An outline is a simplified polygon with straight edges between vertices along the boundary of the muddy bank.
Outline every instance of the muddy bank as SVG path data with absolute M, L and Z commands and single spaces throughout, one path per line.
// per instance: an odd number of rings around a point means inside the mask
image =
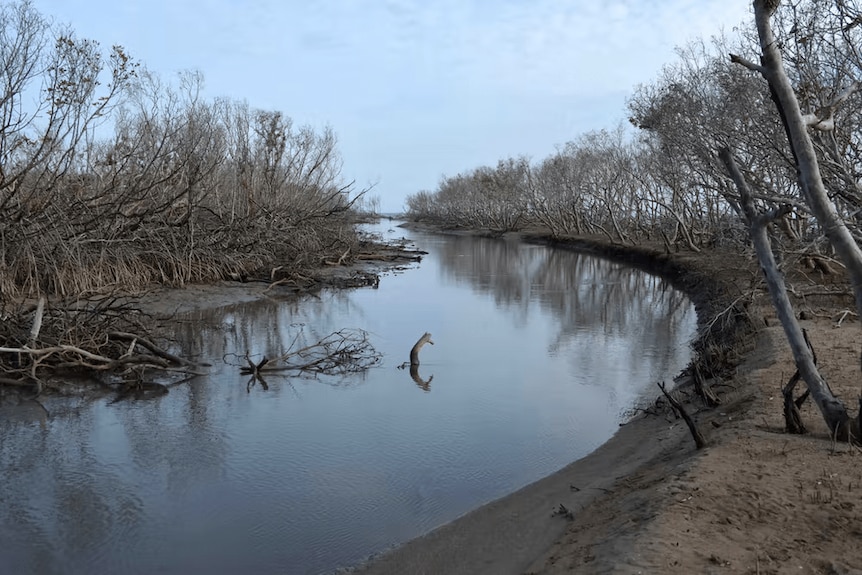
M 267 277 L 247 278 L 237 281 L 224 281 L 200 285 L 190 285 L 179 288 L 157 287 L 134 299 L 136 304 L 151 313 L 164 317 L 201 309 L 210 309 L 268 298 L 283 299 L 317 292 L 324 289 L 352 289 L 379 285 L 380 275 L 401 269 L 421 261 L 424 252 L 408 248 L 404 245 L 371 244 L 363 252 L 355 256 L 353 262 L 348 264 L 326 265 L 292 278 L 288 281 L 274 281 Z
M 590 455 L 541 480 L 476 510 L 353 570 L 366 575 L 406 573 L 482 573 L 493 574 L 541 572 L 554 566 L 560 553 L 570 556 L 584 549 L 580 572 L 592 572 L 601 565 L 612 566 L 628 545 L 626 537 L 634 537 L 641 523 L 647 521 L 658 512 L 646 504 L 650 499 L 649 487 L 661 481 L 672 470 L 684 467 L 693 460 L 694 446 L 686 426 L 667 412 L 659 411 L 658 415 L 640 416 L 620 428 L 613 438 Z M 704 432 L 742 415 L 755 392 L 745 377 L 730 381 L 746 352 L 754 346 L 755 323 L 739 296 L 738 282 L 745 278 L 751 265 L 735 253 L 689 254 L 667 254 L 657 248 L 610 245 L 599 240 L 581 238 L 555 239 L 539 234 L 521 234 L 522 241 L 548 244 L 560 249 L 572 249 L 610 258 L 664 277 L 690 297 L 696 305 L 700 329 L 693 360 L 707 367 L 714 383 L 723 384 L 724 403 L 720 410 L 702 411 L 695 416 Z M 591 508 L 597 505 L 616 510 L 605 516 L 605 523 L 613 526 L 611 533 L 602 532 L 602 542 L 576 538 L 561 550 L 560 545 L 572 532 L 573 526 L 591 522 Z M 604 562 L 596 560 L 598 553 L 604 555 Z

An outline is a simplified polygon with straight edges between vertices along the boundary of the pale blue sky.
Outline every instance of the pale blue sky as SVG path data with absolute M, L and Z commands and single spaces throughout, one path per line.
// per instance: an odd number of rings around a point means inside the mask
M 333 127 L 344 159 L 344 177 L 362 187 L 374 182 L 384 211 L 401 211 L 406 195 L 422 189 L 434 189 L 442 174 L 450 175 L 509 156 L 527 155 L 537 160 L 553 152 L 555 147 L 589 130 L 610 128 L 625 117 L 625 100 L 637 84 L 653 80 L 663 64 L 674 60 L 674 48 L 695 37 L 707 37 L 732 28 L 748 18 L 749 0 L 251 0 L 34 0 L 35 7 L 58 23 L 71 25 L 78 35 L 99 41 L 104 46 L 123 44 L 129 54 L 168 80 L 181 70 L 200 70 L 205 77 L 207 97 L 225 96 L 248 101 L 251 107 L 280 110 L 301 124 Z

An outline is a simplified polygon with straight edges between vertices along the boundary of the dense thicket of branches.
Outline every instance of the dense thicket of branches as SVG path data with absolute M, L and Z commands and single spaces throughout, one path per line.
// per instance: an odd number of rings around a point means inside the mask
M 0 3 L 0 318 L 0 347 L 78 345 L 83 318 L 67 318 L 69 329 L 40 332 L 52 341 L 27 341 L 36 298 L 48 297 L 47 319 L 73 314 L 69 301 L 88 319 L 106 317 L 104 303 L 81 304 L 95 294 L 134 292 L 153 284 L 174 286 L 257 274 L 271 281 L 332 261 L 347 262 L 357 238 L 348 216 L 350 206 L 359 196 L 343 180 L 334 131 L 297 125 L 282 112 L 251 109 L 245 102 L 203 98 L 201 75 L 187 72 L 169 84 L 139 65 L 118 45 L 105 52 L 97 42 L 77 37 L 73 31 L 53 25 L 27 0 Z M 24 368 L 20 354 L 0 353 L 0 368 L 18 373 Z M 99 318 L 87 338 L 103 332 Z
M 666 66 L 654 82 L 638 87 L 627 104 L 633 133 L 620 128 L 583 135 L 537 163 L 524 158 L 501 161 L 496 168 L 482 168 L 442 180 L 435 192 L 420 192 L 408 198 L 408 215 L 449 225 L 511 230 L 539 224 L 555 235 L 601 235 L 616 243 L 637 243 L 645 239 L 661 239 L 668 249 L 698 250 L 723 244 L 742 246 L 755 239 L 757 256 L 794 353 L 797 367 L 835 436 L 859 438 L 862 413 L 852 427 L 844 404 L 833 395 L 814 365 L 786 293 L 782 270 L 799 263 L 829 275 L 842 266 L 862 315 L 862 119 L 862 6 L 855 0 L 753 0 L 753 19 L 736 34 L 692 43 L 678 50 L 678 61 Z
M 281 112 L 254 110 L 242 102 L 203 99 L 201 75 L 187 72 L 176 85 L 166 84 L 133 61 L 116 45 L 104 55 L 96 42 L 78 38 L 70 30 L 57 30 L 27 2 L 3 4 L 0 14 L 0 249 L 0 290 L 5 300 L 42 294 L 72 296 L 115 288 L 135 289 L 152 281 L 172 285 L 245 274 L 270 265 L 300 266 L 319 263 L 327 253 L 342 254 L 353 237 L 337 216 L 349 203 L 350 188 L 340 181 L 340 160 L 333 131 L 297 126 Z

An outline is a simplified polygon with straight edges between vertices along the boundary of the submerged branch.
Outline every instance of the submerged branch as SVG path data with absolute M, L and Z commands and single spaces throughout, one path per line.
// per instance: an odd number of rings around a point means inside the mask
M 373 348 L 368 338 L 368 334 L 363 330 L 342 329 L 332 333 L 314 343 L 295 350 L 291 348 L 285 353 L 274 359 L 264 358 L 256 364 L 246 355 L 245 360 L 247 365 L 240 367 L 241 374 L 259 377 L 263 373 L 298 372 L 326 375 L 339 375 L 362 372 L 377 364 L 383 356 Z M 294 338 L 294 345 L 298 338 Z

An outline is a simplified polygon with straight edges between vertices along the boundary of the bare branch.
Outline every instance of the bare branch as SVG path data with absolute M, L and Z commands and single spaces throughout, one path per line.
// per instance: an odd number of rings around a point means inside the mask
M 732 63 L 739 64 L 750 70 L 763 74 L 765 70 L 763 67 L 748 60 L 738 55 L 730 53 L 730 59 Z
M 293 372 L 326 375 L 341 375 L 364 371 L 377 364 L 382 356 L 373 348 L 364 330 L 355 330 L 343 329 L 332 333 L 314 343 L 295 350 L 289 350 L 276 359 L 264 358 L 256 364 L 246 355 L 245 359 L 246 365 L 240 367 L 241 374 L 254 376 L 266 373 Z M 298 338 L 294 338 L 294 344 Z

